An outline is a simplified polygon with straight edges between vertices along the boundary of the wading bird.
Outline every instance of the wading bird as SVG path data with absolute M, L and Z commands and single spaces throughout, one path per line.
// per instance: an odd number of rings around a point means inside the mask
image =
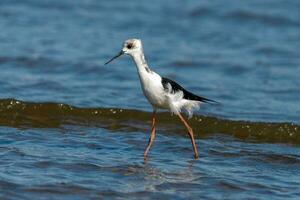
M 123 47 L 121 51 L 107 62 L 104 64 L 107 64 L 124 54 L 130 55 L 134 61 L 137 68 L 138 74 L 140 79 L 141 87 L 145 96 L 152 106 L 153 107 L 152 124 L 152 129 L 150 135 L 149 141 L 144 153 L 144 159 L 146 159 L 150 148 L 155 138 L 156 114 L 157 109 L 166 109 L 179 116 L 180 119 L 183 123 L 187 129 L 190 138 L 192 143 L 194 154 L 194 158 L 197 159 L 198 155 L 197 149 L 192 129 L 184 118 L 181 114 L 181 112 L 183 109 L 188 112 L 189 116 L 192 116 L 193 109 L 199 108 L 200 103 L 204 102 L 207 103 L 217 103 L 217 102 L 194 94 L 188 91 L 174 81 L 168 78 L 162 77 L 150 69 L 146 62 L 143 51 L 141 40 L 137 39 L 128 39 L 123 43 Z

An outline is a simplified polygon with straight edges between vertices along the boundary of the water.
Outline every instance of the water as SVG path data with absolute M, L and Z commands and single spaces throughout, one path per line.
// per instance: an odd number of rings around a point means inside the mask
M 1 0 L 0 5 L 0 149 L 0 199 L 7 199 L 151 199 L 155 198 L 176 199 L 299 199 L 300 193 L 300 124 L 300 78 L 300 14 L 298 1 L 229 1 L 225 3 L 218 1 L 142 1 L 75 1 Z M 175 80 L 194 93 L 222 102 L 222 106 L 204 105 L 189 122 L 194 129 L 199 151 L 199 159 L 194 161 L 191 145 L 184 128 L 176 117 L 164 112 L 158 115 L 158 133 L 147 162 L 143 162 L 142 155 L 147 142 L 150 126 L 151 108 L 141 92 L 135 67 L 129 58 L 123 57 L 106 66 L 102 64 L 119 51 L 124 40 L 133 37 L 142 38 L 147 61 L 153 70 Z

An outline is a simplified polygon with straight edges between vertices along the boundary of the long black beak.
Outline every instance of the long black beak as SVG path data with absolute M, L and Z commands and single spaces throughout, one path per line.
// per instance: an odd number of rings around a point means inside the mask
M 115 59 L 119 57 L 124 54 L 124 52 L 122 49 L 118 54 L 105 63 L 105 65 L 109 63 Z

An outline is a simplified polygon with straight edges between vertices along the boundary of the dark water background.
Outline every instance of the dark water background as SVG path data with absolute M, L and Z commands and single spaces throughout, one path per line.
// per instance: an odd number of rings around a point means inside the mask
M 300 78 L 300 2 L 295 0 L 211 1 L 149 1 L 45 0 L 0 0 L 0 195 L 0 199 L 154 199 L 300 199 Z M 193 161 L 190 141 L 178 119 L 162 112 L 158 119 L 158 133 L 148 161 L 144 163 L 142 155 L 148 139 L 151 110 L 140 89 L 135 67 L 129 58 L 121 58 L 108 66 L 103 66 L 104 62 L 119 51 L 124 40 L 133 37 L 142 39 L 148 63 L 154 71 L 176 80 L 188 89 L 198 94 L 221 102 L 222 106 L 204 105 L 189 122 L 195 130 L 200 158 Z

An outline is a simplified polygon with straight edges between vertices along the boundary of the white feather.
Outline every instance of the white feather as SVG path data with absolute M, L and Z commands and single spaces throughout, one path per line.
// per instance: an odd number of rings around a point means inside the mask
M 166 88 L 165 93 L 168 103 L 167 103 L 169 106 L 169 110 L 173 113 L 178 115 L 182 110 L 186 111 L 190 119 L 193 115 L 193 110 L 195 109 L 199 109 L 200 105 L 200 102 L 198 101 L 188 100 L 183 98 L 184 96 L 183 92 L 182 91 L 178 91 L 174 93 L 172 93 L 172 88 L 170 84 L 168 82 L 167 86 L 167 90 Z
M 160 108 L 169 110 L 173 113 L 177 115 L 183 110 L 187 112 L 190 119 L 193 114 L 193 110 L 199 108 L 201 102 L 197 101 L 190 100 L 184 99 L 184 95 L 182 91 L 172 92 L 172 87 L 169 83 L 166 90 L 162 84 L 162 80 L 161 76 L 154 72 L 149 69 L 144 58 L 142 50 L 131 54 L 130 54 L 133 58 L 135 62 L 138 72 L 142 88 L 144 94 L 148 100 L 152 105 L 154 109 Z

